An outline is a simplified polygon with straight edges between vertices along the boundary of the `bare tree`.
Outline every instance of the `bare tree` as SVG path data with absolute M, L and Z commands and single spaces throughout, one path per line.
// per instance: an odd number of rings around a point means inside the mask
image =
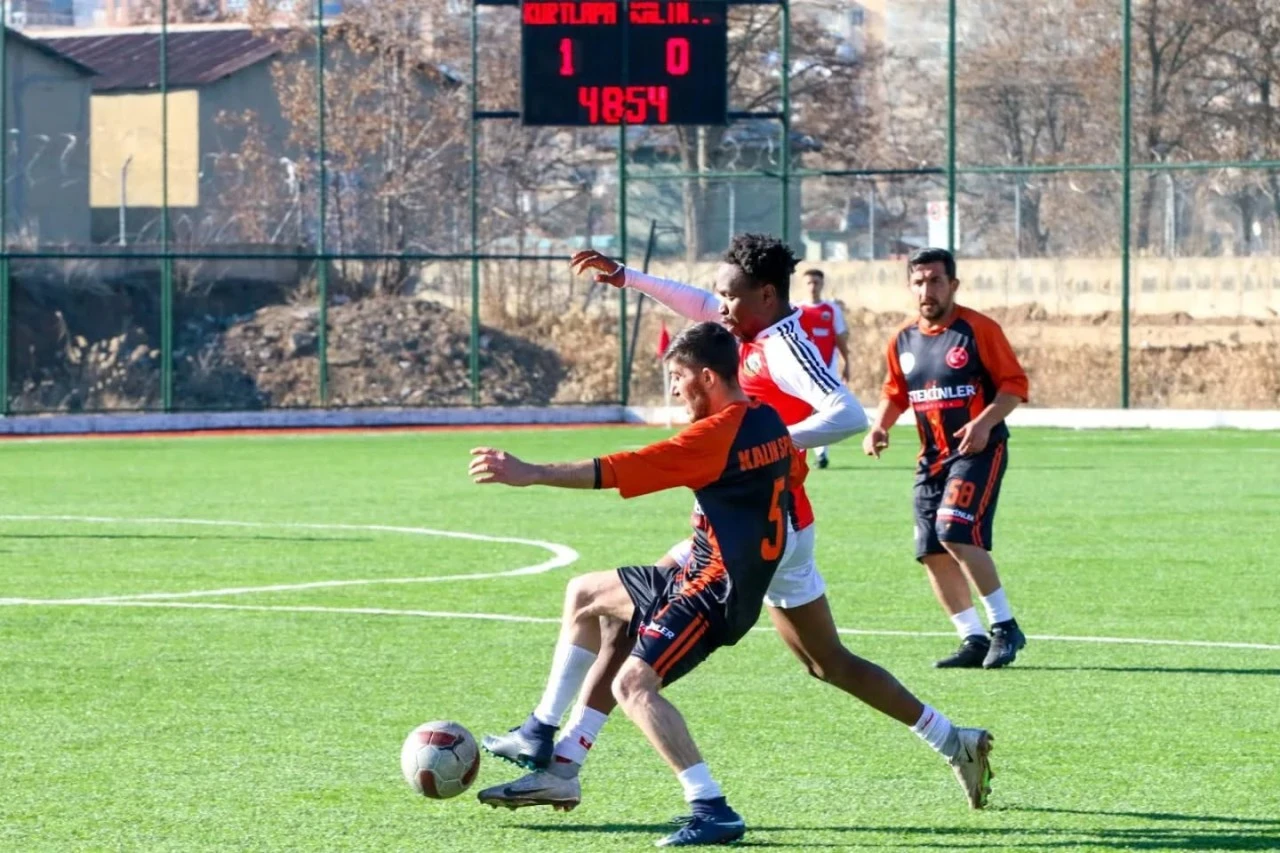
M 1135 9 L 1134 110 L 1135 144 L 1134 157 L 1139 161 L 1170 161 L 1190 159 L 1213 150 L 1212 142 L 1206 144 L 1203 115 L 1214 94 L 1202 85 L 1205 68 L 1231 27 L 1219 14 L 1219 5 L 1192 0 L 1140 0 Z M 1159 189 L 1160 175 L 1152 171 L 1142 181 L 1136 221 L 1136 249 L 1150 248 L 1154 205 Z

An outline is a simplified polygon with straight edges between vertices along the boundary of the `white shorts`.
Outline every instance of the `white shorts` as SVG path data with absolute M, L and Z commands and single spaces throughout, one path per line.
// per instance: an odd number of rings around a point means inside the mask
M 799 532 L 791 531 L 785 551 L 765 596 L 765 602 L 768 606 L 786 609 L 796 608 L 815 601 L 826 593 L 825 582 L 817 568 L 814 553 L 815 525 L 810 525 Z M 686 539 L 672 547 L 666 555 L 681 566 L 686 566 L 691 556 L 692 539 Z

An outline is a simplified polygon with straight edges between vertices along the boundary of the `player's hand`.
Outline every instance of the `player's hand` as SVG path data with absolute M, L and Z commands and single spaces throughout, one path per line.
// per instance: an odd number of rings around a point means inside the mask
M 957 451 L 962 455 L 971 455 L 980 453 L 986 448 L 989 441 L 991 428 L 980 420 L 973 420 L 961 427 L 955 434 L 960 440 Z
M 580 275 L 588 271 L 595 271 L 594 278 L 596 282 L 605 283 L 618 288 L 623 287 L 625 282 L 625 267 L 597 251 L 587 250 L 576 253 L 571 260 L 571 266 L 575 274 Z
M 864 438 L 863 443 L 863 450 L 866 455 L 873 456 L 878 459 L 882 451 L 889 446 L 889 435 L 888 431 L 882 427 L 877 426 L 872 428 Z
M 524 487 L 537 483 L 537 466 L 524 462 L 513 455 L 501 450 L 487 447 L 480 447 L 471 449 L 469 474 L 476 484 L 503 484 L 516 487 Z

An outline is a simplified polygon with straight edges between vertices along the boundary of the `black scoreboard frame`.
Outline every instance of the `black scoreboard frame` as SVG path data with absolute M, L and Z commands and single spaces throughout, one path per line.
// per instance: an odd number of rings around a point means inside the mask
M 728 2 L 719 0 L 521 0 L 521 121 L 527 126 L 604 127 L 627 125 L 723 125 L 728 123 Z

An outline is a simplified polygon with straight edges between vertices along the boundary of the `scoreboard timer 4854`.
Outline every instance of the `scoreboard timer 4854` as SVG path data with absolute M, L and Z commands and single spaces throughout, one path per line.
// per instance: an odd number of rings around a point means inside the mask
M 727 4 L 722 0 L 522 0 L 522 122 L 527 125 L 601 126 L 616 125 L 715 125 L 727 123 Z

